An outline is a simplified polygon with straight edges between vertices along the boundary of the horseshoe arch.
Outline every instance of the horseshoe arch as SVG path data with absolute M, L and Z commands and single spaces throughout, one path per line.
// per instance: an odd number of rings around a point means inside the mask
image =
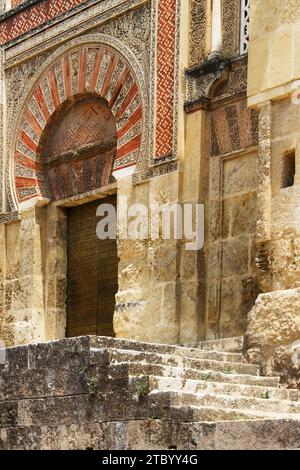
M 112 174 L 116 179 L 134 172 L 137 162 L 146 151 L 147 141 L 147 94 L 142 74 L 132 53 L 120 43 L 120 48 L 115 48 L 119 41 L 103 35 L 82 38 L 72 41 L 66 51 L 66 45 L 47 61 L 44 70 L 34 82 L 28 93 L 19 118 L 14 146 L 13 177 L 16 200 L 19 207 L 26 206 L 34 199 L 48 200 L 63 198 L 64 194 L 53 196 L 49 186 L 49 176 L 46 169 L 48 163 L 44 161 L 41 142 L 45 141 L 45 135 L 51 122 L 68 104 L 76 101 L 78 97 L 90 96 L 105 102 L 115 120 L 117 144 L 112 166 Z M 74 167 L 70 166 L 70 170 L 59 176 L 65 180 L 74 176 Z M 79 169 L 77 173 L 77 180 L 83 172 Z M 68 132 L 72 136 L 72 130 Z

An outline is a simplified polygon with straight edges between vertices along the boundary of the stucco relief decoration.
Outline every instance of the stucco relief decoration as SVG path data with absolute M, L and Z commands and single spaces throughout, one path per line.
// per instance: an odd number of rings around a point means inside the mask
M 32 198 L 39 197 L 50 199 L 59 199 L 91 190 L 109 183 L 119 170 L 135 166 L 145 139 L 143 133 L 144 112 L 142 92 L 134 71 L 125 58 L 111 46 L 99 44 L 84 44 L 70 49 L 54 61 L 40 77 L 31 91 L 24 107 L 18 130 L 14 154 L 14 174 L 16 193 L 19 204 Z M 97 143 L 102 135 L 109 148 L 101 148 L 88 167 L 87 157 L 77 160 L 73 165 L 74 156 L 68 154 L 74 154 L 77 132 L 81 135 L 76 150 L 80 152 L 82 143 L 87 147 L 92 141 Z M 56 144 L 47 150 L 49 159 L 45 161 L 44 144 L 51 121 L 66 108 L 66 122 L 70 123 L 64 134 L 59 128 L 55 134 L 48 134 L 49 138 L 61 142 L 60 150 Z M 97 118 L 108 121 L 110 129 L 108 133 L 100 130 L 95 133 L 91 127 L 93 119 L 97 122 Z M 72 111 L 72 106 L 75 102 L 79 106 L 76 119 L 68 117 L 68 109 Z M 59 153 L 64 153 L 66 160 L 59 167 L 53 162 Z M 96 156 L 100 153 L 107 161 L 107 165 L 98 165 Z M 117 148 L 113 148 L 112 142 L 106 142 L 115 135 Z M 101 171 L 101 175 L 97 178 L 97 171 Z M 107 176 L 103 177 L 103 171 Z

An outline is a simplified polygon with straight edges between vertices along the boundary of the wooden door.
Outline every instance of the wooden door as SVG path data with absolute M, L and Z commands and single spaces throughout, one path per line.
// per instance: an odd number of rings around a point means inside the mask
M 110 203 L 116 207 L 116 195 L 108 198 L 68 209 L 68 278 L 67 301 L 67 337 L 88 335 L 114 336 L 113 327 L 113 317 L 115 306 L 115 296 L 118 289 L 118 269 L 117 246 L 116 240 L 98 240 L 96 233 L 96 227 L 99 220 L 96 216 L 96 210 L 100 203 Z

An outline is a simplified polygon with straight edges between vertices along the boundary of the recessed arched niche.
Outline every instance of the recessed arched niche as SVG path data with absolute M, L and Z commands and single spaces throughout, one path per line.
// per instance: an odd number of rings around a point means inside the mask
M 49 192 L 48 197 L 52 200 L 59 200 L 89 192 L 110 184 L 115 181 L 112 172 L 116 155 L 117 143 L 117 129 L 115 119 L 106 101 L 93 94 L 88 94 L 67 100 L 52 116 L 46 126 L 41 138 L 37 154 L 47 180 L 45 190 Z

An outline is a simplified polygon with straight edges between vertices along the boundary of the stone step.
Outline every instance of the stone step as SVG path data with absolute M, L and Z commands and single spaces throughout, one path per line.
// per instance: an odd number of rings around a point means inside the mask
M 149 376 L 149 384 L 150 390 L 165 390 L 182 392 L 187 393 L 200 393 L 204 391 L 211 394 L 229 395 L 231 397 L 245 397 L 260 398 L 258 399 L 269 397 L 269 399 L 299 401 L 299 391 L 278 388 L 274 387 L 254 386 L 235 383 L 211 382 L 211 381 L 164 377 L 154 376 Z
M 244 336 L 238 336 L 240 337 L 235 337 L 220 339 L 215 339 L 203 341 L 197 344 L 197 348 L 204 350 L 212 350 L 221 352 L 236 353 L 241 353 L 243 350 Z
M 217 422 L 222 421 L 251 420 L 262 419 L 260 413 L 250 413 L 246 410 L 226 409 L 219 407 L 202 405 L 204 406 L 186 405 L 170 405 L 168 412 L 168 418 L 183 422 Z M 151 418 L 155 419 L 155 411 L 158 415 L 159 408 L 155 408 L 155 399 L 152 405 L 153 412 Z
M 222 351 L 197 348 L 191 348 L 173 345 L 167 345 L 152 343 L 145 343 L 137 341 L 117 339 L 105 337 L 91 337 L 91 351 L 97 351 L 97 349 L 109 348 L 109 349 L 113 348 L 118 349 L 162 354 L 203 359 L 209 359 L 228 362 L 245 362 L 245 359 L 241 352 L 222 352 Z
M 268 448 L 271 444 L 276 448 L 300 448 L 300 404 L 298 391 L 279 388 L 279 377 L 259 377 L 259 367 L 246 363 L 242 354 L 242 339 L 238 338 L 202 342 L 197 349 L 99 337 L 81 337 L 10 349 L 6 351 L 6 361 L 0 372 L 0 448 L 66 448 L 71 448 L 75 441 L 84 447 L 119 448 L 119 436 L 114 443 L 104 442 L 100 436 L 117 435 L 122 437 L 120 448 L 134 448 L 136 441 L 140 446 L 142 432 L 152 449 L 181 448 L 209 449 L 214 448 L 248 448 Z M 81 437 L 80 428 L 85 435 Z
M 142 448 L 146 450 L 162 450 L 171 449 L 184 450 L 274 450 L 299 449 L 300 435 L 300 422 L 288 419 L 231 420 L 225 421 L 179 423 L 176 421 L 152 419 L 148 420 L 128 420 L 99 423 L 78 423 L 70 425 L 63 424 L 55 425 L 29 427 L 5 427 L 0 434 L 0 450 L 18 450 L 22 449 L 33 450 L 113 450 L 138 450 Z
M 4 365 L 0 365 L 0 371 L 10 369 L 14 370 L 27 369 L 43 369 L 47 370 L 57 368 L 71 367 L 75 365 L 85 365 L 93 363 L 95 356 L 99 356 L 99 350 L 102 351 L 106 349 L 115 349 L 161 354 L 177 357 L 186 357 L 238 363 L 246 362 L 243 355 L 239 353 L 229 353 L 217 351 L 207 351 L 196 348 L 191 348 L 169 345 L 153 344 L 127 340 L 116 339 L 107 337 L 85 336 L 54 341 L 46 343 L 40 343 L 10 348 L 5 351 L 6 360 Z
M 263 417 L 267 411 L 268 412 L 279 414 L 297 415 L 300 420 L 300 402 L 296 402 L 288 400 L 262 399 L 249 397 L 238 397 L 205 392 L 199 393 L 171 392 L 167 390 L 152 390 L 149 394 L 149 399 L 151 396 L 151 400 L 163 402 L 171 406 L 177 405 L 181 406 L 183 405 L 206 406 L 224 409 L 238 409 L 247 411 L 247 413 L 253 413 L 262 412 Z
M 232 374 L 209 370 L 201 370 L 188 367 L 184 368 L 173 366 L 168 366 L 157 364 L 151 364 L 136 362 L 121 362 L 113 365 L 114 368 L 128 366 L 128 373 L 133 376 L 144 375 L 151 375 L 163 377 L 178 378 L 185 380 L 191 379 L 196 380 L 201 380 L 213 382 L 232 383 L 244 384 L 249 386 L 258 385 L 264 387 L 279 387 L 279 377 L 265 377 L 246 374 Z
M 205 423 L 194 422 L 189 424 L 188 428 L 189 432 L 189 437 L 191 444 L 189 449 L 206 450 L 279 450 L 296 449 L 300 447 L 300 421 L 283 418 L 276 419 L 242 420 Z
M 108 350 L 111 363 L 126 362 L 135 362 L 166 365 L 185 368 L 192 368 L 200 370 L 213 370 L 229 374 L 234 373 L 245 374 L 257 376 L 259 372 L 259 367 L 251 364 L 221 361 L 206 359 L 201 359 L 186 357 L 175 356 L 166 354 L 152 353 L 128 350 L 112 349 Z M 95 351 L 95 361 L 97 357 L 97 351 Z M 101 355 L 101 351 L 99 348 L 99 352 Z
M 300 423 L 300 413 L 288 413 L 260 410 L 254 410 L 246 408 L 234 409 L 227 408 L 227 409 L 215 406 L 197 405 L 170 405 L 170 415 L 174 420 L 178 415 L 182 422 L 216 422 L 245 420 L 249 422 L 269 419 L 272 420 L 286 420 L 295 421 Z M 155 409 L 155 405 L 153 405 L 153 409 Z M 158 399 L 156 398 L 154 402 Z
M 129 362 L 114 363 L 110 365 L 105 363 L 95 364 L 97 365 L 76 366 L 69 368 L 59 368 L 47 370 L 40 369 L 6 370 L 0 372 L 0 401 L 30 398 L 34 398 L 83 394 L 88 393 L 91 388 L 96 386 L 98 391 L 118 387 L 126 387 L 129 377 L 152 376 L 166 384 L 174 389 L 178 388 L 182 383 L 191 388 L 191 392 L 195 390 L 194 384 L 198 384 L 200 389 L 202 384 L 211 384 L 211 387 L 218 387 L 218 383 L 224 386 L 227 384 L 229 388 L 239 384 L 239 391 L 244 383 L 246 390 L 257 385 L 259 390 L 277 389 L 276 396 L 284 396 L 289 393 L 296 395 L 297 391 L 287 391 L 278 389 L 278 378 L 263 377 L 247 375 L 228 374 L 212 371 L 200 371 L 195 369 Z
M 97 390 L 103 390 L 115 386 L 115 378 L 113 375 L 114 371 L 110 370 L 110 375 L 108 378 L 108 367 L 104 364 L 96 364 L 98 365 L 75 366 L 68 368 L 45 370 L 42 369 L 7 370 L 0 372 L 0 401 L 11 400 L 72 395 L 87 394 L 92 386 L 97 386 Z M 123 381 L 118 380 L 121 375 L 120 371 L 117 371 L 118 388 L 127 384 L 126 380 L 127 368 L 122 374 Z
M 101 422 L 119 420 L 149 419 L 151 411 L 148 401 L 148 396 L 145 396 L 143 400 L 138 397 L 133 383 L 133 390 L 121 390 L 117 387 L 113 392 L 112 390 L 96 393 L 65 396 L 44 397 L 28 399 L 10 400 L 0 402 L 0 428 L 12 426 L 43 426 L 65 424 L 71 425 L 75 423 Z
M 202 405 L 204 406 L 188 405 L 171 405 L 169 413 L 171 419 L 178 420 L 178 418 L 180 422 L 215 422 L 230 421 L 245 420 L 249 421 L 263 419 L 261 413 L 250 412 L 249 414 L 248 410 L 238 409 L 225 409 L 220 407 L 214 406 L 210 406 Z M 155 405 L 153 405 L 153 409 L 155 409 Z

